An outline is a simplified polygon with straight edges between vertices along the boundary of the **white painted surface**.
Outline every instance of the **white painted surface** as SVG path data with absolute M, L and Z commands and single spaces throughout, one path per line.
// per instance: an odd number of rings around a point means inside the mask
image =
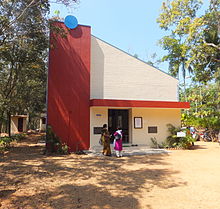
M 137 59 L 97 38 L 93 36 L 91 38 L 91 99 L 114 99 L 137 100 L 165 101 L 178 101 L 178 95 L 177 97 L 178 87 L 178 80 L 155 68 Z

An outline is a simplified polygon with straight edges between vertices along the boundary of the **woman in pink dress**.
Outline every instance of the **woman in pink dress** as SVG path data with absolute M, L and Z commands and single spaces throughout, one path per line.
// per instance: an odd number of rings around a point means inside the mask
M 118 128 L 116 132 L 114 134 L 114 141 L 113 145 L 116 153 L 116 157 L 122 157 L 122 132 L 121 128 Z

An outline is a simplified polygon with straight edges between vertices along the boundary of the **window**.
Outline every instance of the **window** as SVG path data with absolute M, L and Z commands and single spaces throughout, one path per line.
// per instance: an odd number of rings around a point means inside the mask
M 148 129 L 148 133 L 157 133 L 157 126 L 149 126 Z

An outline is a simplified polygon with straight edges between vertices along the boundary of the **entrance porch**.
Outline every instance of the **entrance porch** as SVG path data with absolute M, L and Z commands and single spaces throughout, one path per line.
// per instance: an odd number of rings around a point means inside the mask
M 155 154 L 166 154 L 170 152 L 164 149 L 155 149 L 145 145 L 133 146 L 130 144 L 124 144 L 122 152 L 123 157 L 124 156 L 134 156 L 138 155 Z M 107 157 L 102 155 L 102 151 L 103 147 L 100 145 L 99 145 L 91 147 L 88 151 L 84 151 L 89 155 L 94 156 L 100 156 Z M 115 156 L 115 152 L 112 143 L 111 145 L 111 151 L 113 156 Z
M 175 108 L 154 108 L 118 107 L 90 107 L 90 148 L 99 145 L 99 141 L 103 124 L 108 124 L 108 128 L 111 135 L 115 132 L 118 127 L 122 128 L 123 134 L 123 144 L 132 145 L 139 145 L 151 146 L 152 144 L 151 138 L 154 138 L 160 143 L 165 140 L 169 133 L 166 125 L 170 123 L 175 126 L 180 126 L 181 109 Z M 113 136 L 112 139 L 113 142 Z

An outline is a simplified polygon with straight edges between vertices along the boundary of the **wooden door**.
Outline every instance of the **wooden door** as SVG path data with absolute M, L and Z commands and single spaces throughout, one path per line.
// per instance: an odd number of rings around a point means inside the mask
M 123 143 L 129 143 L 129 125 L 128 114 L 128 110 L 122 109 L 109 109 L 108 112 L 108 122 L 109 130 L 110 134 L 114 134 L 114 133 L 117 129 L 119 126 L 122 130 L 123 134 Z M 112 136 L 112 140 L 113 142 L 113 138 Z
M 21 118 L 18 118 L 18 132 L 23 132 L 23 118 L 19 117 Z

